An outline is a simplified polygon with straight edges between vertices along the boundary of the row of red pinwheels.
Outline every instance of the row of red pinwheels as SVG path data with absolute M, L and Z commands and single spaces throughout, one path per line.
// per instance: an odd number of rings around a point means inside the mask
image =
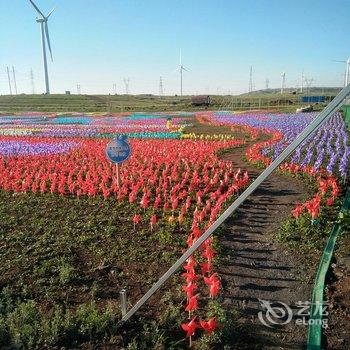
M 248 184 L 249 178 L 247 173 L 235 168 L 233 162 L 220 160 L 216 154 L 219 149 L 237 146 L 243 142 L 239 140 L 215 141 L 172 140 L 131 140 L 132 157 L 121 166 L 122 185 L 118 187 L 115 174 L 116 168 L 106 159 L 105 148 L 108 141 L 103 139 L 59 138 L 61 139 L 23 137 L 19 138 L 1 137 L 0 144 L 21 143 L 19 147 L 13 147 L 0 154 L 0 188 L 7 191 L 20 192 L 37 192 L 63 195 L 116 197 L 118 201 L 128 201 L 135 209 L 132 218 L 135 230 L 142 222 L 149 224 L 151 232 L 155 229 L 159 220 L 163 219 L 183 225 L 185 220 L 192 223 L 187 239 L 187 244 L 189 248 L 217 218 L 223 210 L 226 203 Z M 188 337 L 192 338 L 199 327 L 210 333 L 216 329 L 216 318 L 200 319 L 196 315 L 196 311 L 201 302 L 201 296 L 205 305 L 205 290 L 208 289 L 208 296 L 213 299 L 219 294 L 220 280 L 213 267 L 216 253 L 212 243 L 212 239 L 208 239 L 201 248 L 200 252 L 190 257 L 184 267 L 185 271 L 183 275 L 185 282 L 183 288 L 187 301 L 184 307 L 189 317 L 189 322 L 181 325 Z M 26 147 L 33 151 L 30 153 L 22 151 Z

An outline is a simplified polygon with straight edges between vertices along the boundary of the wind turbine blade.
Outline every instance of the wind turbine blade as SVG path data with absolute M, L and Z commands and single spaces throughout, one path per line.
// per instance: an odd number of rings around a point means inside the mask
M 346 61 L 344 60 L 332 60 L 333 62 L 346 63 Z
M 47 20 L 49 18 L 56 8 L 55 6 L 49 13 L 46 17 Z
M 40 15 L 44 18 L 45 18 L 44 14 L 43 14 L 32 0 L 29 0 L 32 5 Z
M 182 65 L 182 51 L 180 48 L 180 68 Z
M 51 61 L 53 61 L 52 52 L 51 47 L 49 34 L 47 21 L 46 23 L 45 21 L 45 32 L 48 46 L 51 58 Z
M 187 71 L 188 73 L 188 71 L 185 67 L 181 66 L 183 70 Z

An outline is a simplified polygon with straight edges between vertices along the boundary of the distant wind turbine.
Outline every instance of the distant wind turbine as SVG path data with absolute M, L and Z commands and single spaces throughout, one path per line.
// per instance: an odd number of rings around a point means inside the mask
M 51 15 L 55 9 L 54 7 L 46 16 L 43 14 L 32 0 L 29 0 L 32 5 L 36 11 L 37 11 L 40 16 L 41 17 L 37 17 L 36 21 L 40 24 L 41 30 L 41 36 L 42 50 L 43 60 L 44 72 L 45 82 L 46 94 L 50 94 L 49 79 L 48 75 L 47 60 L 46 49 L 45 36 L 47 42 L 48 48 L 50 53 L 51 61 L 53 61 L 52 53 L 49 34 L 48 27 L 48 20 Z
M 182 97 L 183 93 L 183 70 L 188 71 L 182 64 L 182 58 L 181 49 L 180 51 L 180 62 L 179 66 L 180 76 L 180 94 Z

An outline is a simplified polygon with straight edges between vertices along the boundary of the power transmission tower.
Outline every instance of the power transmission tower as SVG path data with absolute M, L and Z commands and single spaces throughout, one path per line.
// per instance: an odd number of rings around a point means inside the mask
M 81 85 L 79 84 L 77 84 L 77 94 L 80 95 L 81 95 Z
M 14 81 L 15 92 L 16 96 L 18 94 L 17 87 L 16 78 L 14 66 L 12 66 L 13 81 Z
M 159 97 L 162 97 L 164 92 L 163 89 L 163 81 L 161 76 L 160 75 L 159 88 Z
M 129 93 L 129 88 L 130 78 L 125 78 L 123 79 L 125 86 L 125 92 L 127 96 Z
M 252 75 L 253 73 L 252 66 L 250 66 L 250 70 L 249 83 L 249 92 L 250 94 L 253 90 L 253 84 Z
M 300 93 L 303 93 L 303 86 L 305 77 L 304 76 L 304 71 L 302 71 L 301 78 L 301 82 Z
M 7 74 L 9 87 L 10 95 L 12 95 L 12 89 L 10 77 L 9 69 L 7 66 Z
M 265 85 L 267 91 L 269 88 L 269 82 L 270 82 L 268 78 L 265 80 Z
M 281 94 L 285 93 L 284 92 L 285 86 L 285 73 L 284 71 L 281 75 Z
M 30 74 L 31 86 L 32 90 L 32 94 L 36 94 L 35 93 L 34 76 L 33 71 L 31 68 Z
M 309 79 L 308 80 L 305 76 L 305 81 L 307 89 L 307 93 L 309 94 L 310 92 L 310 88 L 312 84 L 314 81 L 314 79 L 313 78 Z
M 116 95 L 116 85 L 114 82 L 113 87 L 113 94 Z

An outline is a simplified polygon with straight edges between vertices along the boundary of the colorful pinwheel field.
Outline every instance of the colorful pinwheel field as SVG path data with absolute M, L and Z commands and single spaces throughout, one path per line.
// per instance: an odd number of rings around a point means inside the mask
M 35 113 L 23 115 L 0 116 L 0 196 L 1 274 L 0 347 L 9 344 L 16 348 L 90 348 L 108 345 L 112 348 L 139 349 L 163 348 L 185 349 L 189 347 L 196 349 L 225 348 L 236 341 L 229 334 L 234 316 L 222 307 L 224 288 L 219 271 L 225 255 L 220 244 L 220 233 L 207 240 L 167 285 L 157 293 L 148 306 L 122 333 L 115 327 L 120 317 L 119 291 L 126 288 L 130 308 L 187 248 L 191 246 L 249 184 L 252 179 L 246 169 L 240 165 L 244 160 L 246 167 L 265 168 L 317 114 L 292 114 L 203 112 L 177 114 L 71 115 L 43 115 Z M 306 201 L 295 204 L 286 220 L 275 238 L 288 243 L 307 241 L 316 249 L 321 248 L 327 232 L 320 233 L 324 228 L 323 223 L 333 215 L 349 175 L 350 149 L 348 135 L 342 116 L 336 113 L 327 124 L 300 146 L 278 172 L 301 179 L 309 188 Z M 120 167 L 121 185 L 117 180 L 117 168 L 106 157 L 105 150 L 109 141 L 121 134 L 128 136 L 133 154 Z M 224 159 L 222 155 L 233 151 L 240 152 L 239 162 Z

